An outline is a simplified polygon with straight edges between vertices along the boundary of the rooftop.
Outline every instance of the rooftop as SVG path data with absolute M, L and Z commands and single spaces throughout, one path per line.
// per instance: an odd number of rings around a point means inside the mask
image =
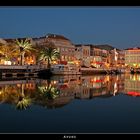
M 83 45 L 84 46 L 89 46 L 93 48 L 95 48 L 107 50 L 109 51 L 114 49 L 114 47 L 112 47 L 112 46 L 107 44 L 101 45 L 87 44 L 77 44 L 74 46 L 79 47 Z M 117 50 L 119 50 L 118 48 Z
M 46 38 L 47 36 L 47 38 L 60 39 L 70 41 L 69 39 L 61 35 L 53 34 L 47 34 Z
M 132 48 L 128 48 L 124 50 L 140 50 L 140 47 L 136 47 Z

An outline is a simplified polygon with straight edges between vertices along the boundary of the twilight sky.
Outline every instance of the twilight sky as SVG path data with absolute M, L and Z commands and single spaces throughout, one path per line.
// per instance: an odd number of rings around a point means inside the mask
M 40 37 L 50 33 L 58 34 L 63 35 L 68 38 L 74 43 L 80 43 L 87 44 L 85 43 L 100 44 L 109 44 L 120 49 L 132 47 L 140 46 L 140 7 L 113 7 L 108 7 L 0 7 L 0 38 L 6 38 L 29 37 Z

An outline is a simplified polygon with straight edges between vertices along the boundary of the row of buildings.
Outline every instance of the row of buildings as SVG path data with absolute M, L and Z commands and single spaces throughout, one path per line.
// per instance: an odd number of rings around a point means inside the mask
M 140 48 L 131 48 L 123 50 L 120 50 L 109 45 L 104 45 L 84 44 L 76 44 L 72 43 L 69 39 L 61 35 L 52 34 L 48 34 L 48 35 L 42 37 L 36 38 L 28 38 L 28 39 L 33 46 L 39 47 L 43 47 L 47 46 L 48 42 L 53 43 L 56 47 L 60 53 L 60 59 L 52 63 L 63 63 L 65 64 L 68 63 L 72 63 L 76 64 L 80 66 L 88 67 L 103 68 L 115 67 L 120 68 L 129 67 L 140 67 Z M 26 54 L 25 57 L 25 64 L 36 64 L 37 62 L 36 54 L 34 53 L 29 54 L 31 55 Z M 14 44 L 15 40 L 16 39 L 0 39 L 0 43 L 9 43 Z M 13 61 L 9 64 L 19 64 L 20 58 L 16 58 L 12 60 L 9 61 Z M 0 64 L 7 64 L 4 60 L 0 59 Z M 27 39 L 25 38 L 19 38 L 22 39 Z

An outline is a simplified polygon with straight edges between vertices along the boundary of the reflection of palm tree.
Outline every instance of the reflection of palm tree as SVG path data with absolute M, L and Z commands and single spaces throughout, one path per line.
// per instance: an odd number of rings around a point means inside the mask
M 50 43 L 46 48 L 44 47 L 40 52 L 39 60 L 42 60 L 47 61 L 48 67 L 49 69 L 51 66 L 51 61 L 53 61 L 60 57 L 60 54 L 53 44 Z
M 21 94 L 18 99 L 16 106 L 16 108 L 21 110 L 24 109 L 25 109 L 30 106 L 31 102 L 31 98 L 27 96 L 25 96 L 24 91 L 24 86 L 26 85 L 22 84 L 21 85 Z
M 43 93 L 43 96 L 48 99 L 55 99 L 60 93 L 60 91 L 56 88 L 51 85 L 49 81 L 48 84 L 48 86 L 44 87 L 46 86 L 40 86 L 38 87 L 39 91 L 39 92 Z
M 24 110 L 25 109 L 31 105 L 31 98 L 27 97 L 24 97 L 20 96 L 18 101 L 16 105 L 16 108 L 20 110 Z

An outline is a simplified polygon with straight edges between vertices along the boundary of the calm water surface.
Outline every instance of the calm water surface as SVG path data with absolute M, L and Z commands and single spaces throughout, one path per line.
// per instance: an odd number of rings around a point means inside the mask
M 62 77 L 57 76 L 53 77 L 49 80 L 45 79 L 36 79 L 14 80 L 8 80 L 10 81 L 2 80 L 0 82 L 0 133 L 56 133 L 131 133 L 140 133 L 140 75 L 129 75 L 104 75 L 82 76 L 60 76 Z

